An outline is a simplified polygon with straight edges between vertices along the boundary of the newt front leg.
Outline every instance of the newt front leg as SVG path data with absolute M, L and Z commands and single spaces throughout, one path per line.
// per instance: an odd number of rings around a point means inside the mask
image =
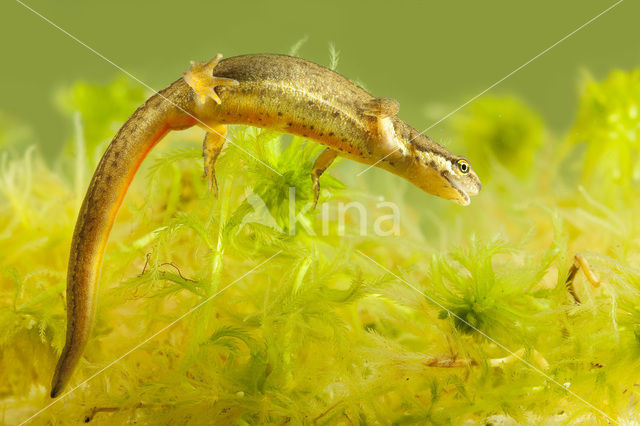
M 337 157 L 338 153 L 334 150 L 330 148 L 326 148 L 316 160 L 313 166 L 311 174 L 312 178 L 313 204 L 310 210 L 314 210 L 316 206 L 319 199 L 320 191 L 319 178 L 335 159 Z

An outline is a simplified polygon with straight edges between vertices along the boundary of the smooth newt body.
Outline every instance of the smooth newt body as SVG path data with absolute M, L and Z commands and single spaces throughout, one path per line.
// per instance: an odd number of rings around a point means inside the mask
M 314 165 L 311 175 L 316 203 L 319 195 L 318 178 L 337 156 L 382 168 L 406 179 L 426 192 L 466 205 L 470 197 L 480 190 L 480 181 L 466 159 L 454 155 L 397 117 L 398 103 L 389 98 L 376 98 L 343 76 L 329 69 L 302 59 L 281 55 L 246 55 L 221 60 L 219 55 L 208 63 L 193 64 L 183 77 L 152 97 L 132 115 L 119 131 L 107 149 L 92 178 L 77 220 L 71 247 L 67 279 L 67 330 L 65 346 L 58 362 L 52 383 L 51 397 L 57 397 L 67 384 L 88 342 L 93 325 L 102 259 L 111 228 L 129 185 L 145 156 L 167 132 L 199 125 L 207 131 L 204 142 L 205 171 L 211 189 L 218 189 L 213 166 L 225 143 L 226 124 L 245 124 L 272 129 L 309 138 L 327 146 Z

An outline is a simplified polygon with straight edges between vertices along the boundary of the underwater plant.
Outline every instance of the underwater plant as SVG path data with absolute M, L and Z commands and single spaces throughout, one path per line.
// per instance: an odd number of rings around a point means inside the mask
M 452 203 L 418 196 L 408 185 L 368 178 L 344 185 L 355 169 L 345 161 L 321 176 L 321 203 L 311 211 L 312 192 L 309 174 L 320 147 L 306 139 L 237 125 L 228 136 L 241 148 L 228 147 L 217 162 L 221 190 L 217 199 L 203 182 L 200 133 L 187 131 L 170 136 L 145 162 L 126 199 L 106 250 L 95 329 L 72 385 L 81 385 L 53 405 L 48 396 L 51 373 L 64 343 L 65 275 L 73 223 L 93 166 L 116 124 L 132 113 L 143 94 L 121 78 L 102 88 L 81 83 L 67 92 L 69 118 L 78 130 L 53 167 L 34 148 L 1 153 L 0 167 L 0 423 L 56 424 L 82 421 L 94 423 L 232 424 L 453 424 L 491 422 L 583 424 L 630 421 L 639 417 L 637 379 L 640 327 L 640 262 L 639 191 L 632 169 L 623 169 L 614 180 L 592 178 L 595 149 L 606 165 L 610 149 L 636 149 L 626 141 L 617 148 L 618 138 L 607 139 L 608 149 L 595 143 L 611 132 L 609 116 L 639 100 L 628 89 L 639 73 L 616 71 L 605 81 L 586 84 L 575 127 L 564 140 L 545 129 L 538 115 L 512 98 L 484 98 L 457 119 L 474 125 L 452 128 L 453 137 L 470 148 L 483 139 L 492 174 L 480 197 L 464 209 Z M 573 283 L 574 298 L 565 285 L 575 252 L 583 253 L 602 284 L 596 288 L 579 271 Z M 374 186 L 398 207 L 400 222 L 389 220 L 368 186 Z M 509 155 L 533 165 L 523 171 L 500 161 Z M 505 137 L 512 132 L 524 136 L 521 146 L 505 146 Z M 607 191 L 613 181 L 624 195 L 614 199 Z M 395 225 L 397 232 L 374 232 L 375 223 L 388 230 Z M 366 219 L 353 207 L 356 202 L 366 207 Z M 625 129 L 638 125 L 627 115 Z M 567 162 L 579 172 L 566 173 Z
M 638 195 L 631 189 L 640 185 L 640 111 L 640 69 L 629 72 L 618 70 L 612 72 L 604 81 L 598 82 L 590 78 L 585 82 L 584 92 L 579 105 L 576 121 L 570 133 L 569 138 L 573 144 L 585 146 L 586 150 L 582 175 L 582 181 L 585 186 L 595 186 L 598 191 L 597 195 L 605 198 L 607 203 L 617 208 L 624 208 L 617 201 Z

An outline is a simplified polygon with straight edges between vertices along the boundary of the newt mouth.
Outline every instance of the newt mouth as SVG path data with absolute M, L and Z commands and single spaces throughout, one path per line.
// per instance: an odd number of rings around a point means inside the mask
M 455 185 L 452 185 L 453 187 L 456 191 L 459 196 L 452 199 L 452 201 L 453 201 L 463 206 L 466 206 L 470 204 L 470 198 L 469 194 L 460 188 Z
M 452 202 L 453 201 L 463 206 L 466 206 L 470 204 L 470 197 L 478 194 L 481 189 L 481 184 L 478 182 L 458 182 L 454 179 L 447 173 L 447 180 L 451 186 L 455 191 L 459 197 L 452 198 Z

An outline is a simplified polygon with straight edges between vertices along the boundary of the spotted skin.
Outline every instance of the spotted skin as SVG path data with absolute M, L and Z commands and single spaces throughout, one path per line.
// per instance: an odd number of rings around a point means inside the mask
M 312 175 L 314 191 L 319 191 L 317 177 L 328 167 L 336 155 L 368 165 L 375 165 L 402 177 L 427 192 L 466 205 L 470 196 L 480 191 L 480 180 L 471 168 L 462 174 L 455 164 L 460 159 L 397 117 L 398 103 L 390 99 L 376 98 L 345 77 L 329 69 L 302 59 L 281 55 L 244 55 L 221 60 L 220 55 L 207 63 L 193 64 L 183 77 L 152 97 L 133 114 L 116 135 L 103 156 L 93 176 L 78 216 L 72 241 L 67 276 L 67 328 L 66 341 L 52 380 L 51 397 L 57 397 L 66 387 L 91 335 L 97 302 L 98 284 L 103 255 L 110 231 L 128 188 L 138 168 L 148 153 L 167 132 L 199 125 L 207 131 L 222 134 L 230 124 L 242 124 L 271 129 L 312 139 L 326 146 L 331 151 L 318 161 Z M 206 173 L 211 188 L 215 188 L 214 164 L 221 147 L 220 137 L 206 137 L 205 141 Z

